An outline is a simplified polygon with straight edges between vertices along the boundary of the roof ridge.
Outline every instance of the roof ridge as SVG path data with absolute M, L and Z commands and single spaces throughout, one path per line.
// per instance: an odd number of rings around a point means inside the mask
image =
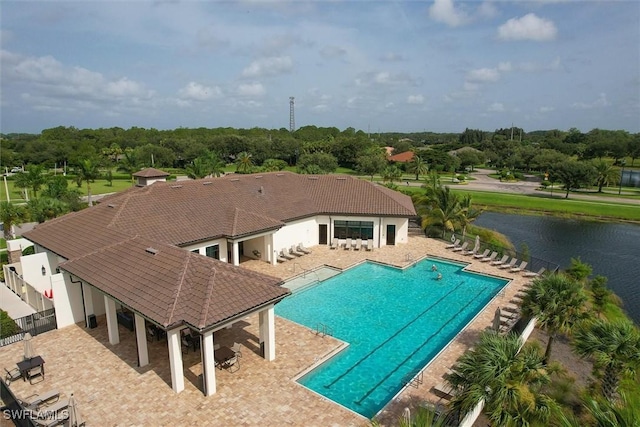
M 213 270 L 213 275 L 211 276 L 207 285 L 207 293 L 204 300 L 203 309 L 201 313 L 198 327 L 203 327 L 200 325 L 206 325 L 207 318 L 209 313 L 209 306 L 214 293 L 215 279 L 217 274 L 217 270 L 214 266 L 210 269 Z
M 126 243 L 130 242 L 136 239 L 143 238 L 142 236 L 136 234 L 136 235 L 129 237 L 123 239 L 101 247 L 93 251 L 84 254 L 78 257 L 73 258 L 66 261 L 73 261 L 80 260 L 89 256 L 103 252 L 113 247 Z M 127 235 L 116 230 L 110 230 L 110 231 L 126 236 Z
M 144 187 L 138 188 L 133 187 L 135 190 L 130 192 L 123 194 L 122 199 L 124 199 L 119 208 L 118 208 L 116 213 L 111 220 L 107 225 L 106 228 L 111 229 L 112 226 L 115 226 L 116 221 L 118 221 L 121 216 L 124 209 L 129 203 L 132 197 L 145 193 L 149 193 L 151 186 Z M 138 191 L 134 191 L 136 190 L 140 190 Z
M 173 304 L 169 309 L 168 324 L 173 323 L 173 318 L 175 314 L 177 305 L 180 300 L 180 296 L 182 291 L 183 286 L 185 283 L 186 274 L 188 265 L 189 265 L 192 253 L 186 250 L 186 255 L 185 260 L 182 267 L 182 273 L 176 289 L 173 296 Z

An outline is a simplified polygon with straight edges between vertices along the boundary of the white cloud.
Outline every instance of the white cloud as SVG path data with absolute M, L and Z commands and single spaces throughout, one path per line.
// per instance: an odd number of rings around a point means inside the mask
M 498 11 L 493 2 L 487 1 L 483 1 L 481 5 L 478 7 L 477 12 L 479 16 L 486 18 L 492 18 L 497 16 L 498 15 Z
M 417 80 L 408 74 L 403 72 L 399 73 L 393 73 L 386 71 L 382 71 L 378 72 L 365 72 L 360 74 L 355 80 L 355 85 L 365 87 L 374 86 L 415 86 L 419 83 Z
M 242 71 L 242 76 L 248 78 L 252 78 L 275 75 L 281 74 L 289 72 L 293 69 L 293 62 L 290 56 L 282 56 L 280 57 L 274 57 L 262 58 L 252 62 L 251 64 Z
M 401 54 L 393 52 L 388 52 L 380 57 L 380 60 L 386 62 L 400 62 L 405 60 L 404 56 Z
M 417 95 L 409 95 L 406 102 L 409 104 L 415 104 L 417 105 L 422 104 L 424 103 L 424 99 L 423 95 L 419 94 Z
M 500 79 L 500 73 L 498 69 L 494 68 L 482 68 L 469 71 L 466 76 L 466 82 L 476 83 L 495 82 Z
M 469 21 L 468 15 L 453 4 L 453 0 L 435 0 L 434 4 L 429 9 L 429 15 L 433 20 L 444 23 L 452 27 L 463 25 Z
M 262 84 L 255 82 L 257 83 L 243 84 L 239 85 L 237 93 L 241 96 L 255 97 L 262 96 L 266 93 L 266 90 Z
M 329 106 L 325 104 L 320 104 L 313 106 L 312 109 L 315 112 L 321 113 L 329 111 Z
M 190 82 L 178 92 L 181 98 L 188 100 L 205 101 L 222 95 L 222 90 L 217 86 L 209 87 L 196 82 Z
M 544 114 L 545 113 L 553 112 L 555 109 L 554 107 L 550 106 L 543 106 L 538 109 L 539 112 Z
M 577 109 L 587 109 L 602 108 L 610 106 L 612 104 L 608 100 L 605 93 L 600 93 L 599 98 L 594 101 L 589 103 L 577 102 L 572 104 L 571 107 Z
M 337 58 L 345 56 L 347 54 L 347 50 L 345 48 L 338 46 L 333 45 L 331 46 L 327 46 L 323 47 L 320 51 L 321 56 L 322 56 L 329 59 Z
M 530 13 L 520 18 L 512 18 L 498 28 L 498 37 L 503 40 L 522 40 L 545 41 L 555 40 L 557 33 L 557 28 L 553 22 L 544 18 L 540 18 L 533 13 Z
M 504 112 L 505 110 L 505 108 L 503 104 L 498 102 L 494 102 L 496 103 L 492 103 L 488 108 L 488 111 L 491 112 Z

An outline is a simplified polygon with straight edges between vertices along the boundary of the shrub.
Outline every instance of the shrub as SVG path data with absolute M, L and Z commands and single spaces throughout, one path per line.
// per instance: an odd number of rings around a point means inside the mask
M 0 338 L 3 338 L 11 336 L 19 332 L 19 328 L 12 318 L 10 318 L 7 312 L 3 310 L 0 310 Z

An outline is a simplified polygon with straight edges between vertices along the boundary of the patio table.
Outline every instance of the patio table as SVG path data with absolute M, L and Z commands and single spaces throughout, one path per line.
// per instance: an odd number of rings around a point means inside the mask
M 42 370 L 44 375 L 44 359 L 40 356 L 34 356 L 36 357 L 29 358 L 17 363 L 18 368 L 22 375 L 24 382 L 27 379 L 29 371 L 35 367 L 42 366 Z
M 225 346 L 223 346 L 214 351 L 214 357 L 216 364 L 221 369 L 231 360 L 236 357 L 236 353 L 230 348 Z

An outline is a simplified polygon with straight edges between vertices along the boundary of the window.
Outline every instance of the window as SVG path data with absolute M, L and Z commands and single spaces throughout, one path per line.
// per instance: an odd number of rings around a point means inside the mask
M 210 246 L 206 247 L 206 256 L 209 257 L 220 260 L 219 245 L 212 245 L 214 246 Z
M 334 223 L 334 238 L 342 239 L 351 238 L 373 239 L 373 221 L 348 221 L 336 220 Z

